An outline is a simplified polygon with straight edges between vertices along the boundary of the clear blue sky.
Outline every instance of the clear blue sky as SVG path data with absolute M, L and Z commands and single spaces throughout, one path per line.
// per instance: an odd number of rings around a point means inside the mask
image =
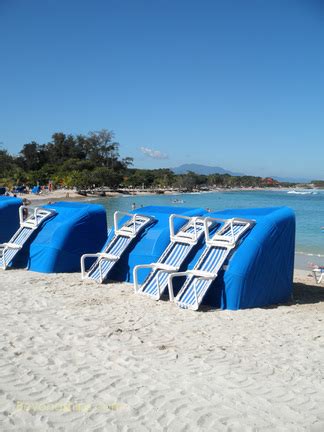
M 197 163 L 220 166 L 236 171 L 258 175 L 324 177 L 324 6 L 321 0 L 29 0 L 0 0 L 0 142 L 12 153 L 18 153 L 24 143 L 34 140 L 40 143 L 49 142 L 52 132 L 82 133 L 103 128 L 114 130 L 123 156 L 133 156 L 137 167 L 173 167 L 183 163 Z

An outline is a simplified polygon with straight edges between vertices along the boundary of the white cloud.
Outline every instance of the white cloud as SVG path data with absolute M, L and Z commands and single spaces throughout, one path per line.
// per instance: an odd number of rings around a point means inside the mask
M 168 155 L 158 150 L 154 150 L 150 148 L 146 147 L 140 147 L 141 152 L 146 155 L 154 159 L 168 159 Z

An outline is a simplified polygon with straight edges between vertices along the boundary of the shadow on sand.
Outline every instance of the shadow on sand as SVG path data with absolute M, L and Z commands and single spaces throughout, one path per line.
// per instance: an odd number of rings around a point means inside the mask
M 324 284 L 315 285 L 310 285 L 299 282 L 293 282 L 293 289 L 292 298 L 290 301 L 283 303 L 264 306 L 260 306 L 260 308 L 265 309 L 275 309 L 281 306 L 287 306 L 309 304 L 314 304 L 324 302 Z M 215 306 L 204 304 L 199 308 L 199 312 L 211 312 L 215 311 Z
M 321 302 L 324 302 L 324 285 L 308 285 L 301 283 L 293 283 L 293 299 L 292 304 L 313 304 Z

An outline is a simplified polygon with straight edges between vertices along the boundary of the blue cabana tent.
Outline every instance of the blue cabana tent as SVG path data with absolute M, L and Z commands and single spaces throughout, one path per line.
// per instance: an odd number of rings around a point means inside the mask
M 27 267 L 29 270 L 46 273 L 71 272 L 76 272 L 80 271 L 80 259 L 81 255 L 87 252 L 96 252 L 101 249 L 106 238 L 107 228 L 106 213 L 104 207 L 100 205 L 74 202 L 58 202 L 58 203 L 42 206 L 45 208 L 54 210 L 56 213 L 52 218 L 46 221 L 35 233 L 15 259 L 13 263 L 13 267 Z
M 210 288 L 203 302 L 214 307 L 233 310 L 245 308 L 259 307 L 286 302 L 291 299 L 293 278 L 295 241 L 295 216 L 293 211 L 286 207 L 276 207 L 274 208 L 239 209 L 230 209 L 209 214 L 208 216 L 228 219 L 234 217 L 252 219 L 256 222 L 254 226 L 231 256 L 225 271 L 220 272 L 217 278 Z M 188 267 L 192 269 L 199 256 L 199 252 L 195 257 Z
M 12 197 L 1 196 L 0 199 L 0 243 L 8 241 L 12 236 L 19 228 L 19 208 L 22 204 L 22 200 L 18 198 Z
M 41 190 L 41 187 L 39 186 L 35 186 L 33 187 L 31 192 L 34 194 L 39 194 Z
M 15 186 L 12 191 L 12 193 L 26 193 L 26 186 L 22 185 L 20 186 Z
M 109 276 L 110 280 L 133 282 L 133 270 L 136 265 L 141 264 L 149 264 L 157 261 L 169 243 L 170 239 L 169 220 L 170 215 L 174 213 L 190 217 L 206 214 L 206 210 L 199 208 L 189 208 L 165 206 L 148 206 L 130 212 L 144 215 L 153 216 L 156 222 L 145 230 L 138 241 L 133 243 L 116 264 Z M 175 229 L 178 230 L 186 221 L 182 219 L 175 219 Z M 139 280 L 142 283 L 149 271 L 142 271 Z M 108 241 L 110 241 L 114 234 L 113 230 L 109 236 Z

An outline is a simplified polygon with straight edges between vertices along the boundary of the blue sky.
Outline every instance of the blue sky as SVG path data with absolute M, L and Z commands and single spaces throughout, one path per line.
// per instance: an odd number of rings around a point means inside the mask
M 83 133 L 104 128 L 114 131 L 121 146 L 121 155 L 134 157 L 136 167 L 173 167 L 183 163 L 198 163 L 219 166 L 248 174 L 324 178 L 323 150 L 324 144 L 324 8 L 322 0 L 196 0 L 0 0 L 0 143 L 12 153 L 17 153 L 25 143 L 35 140 L 40 143 L 49 142 L 52 132 Z

